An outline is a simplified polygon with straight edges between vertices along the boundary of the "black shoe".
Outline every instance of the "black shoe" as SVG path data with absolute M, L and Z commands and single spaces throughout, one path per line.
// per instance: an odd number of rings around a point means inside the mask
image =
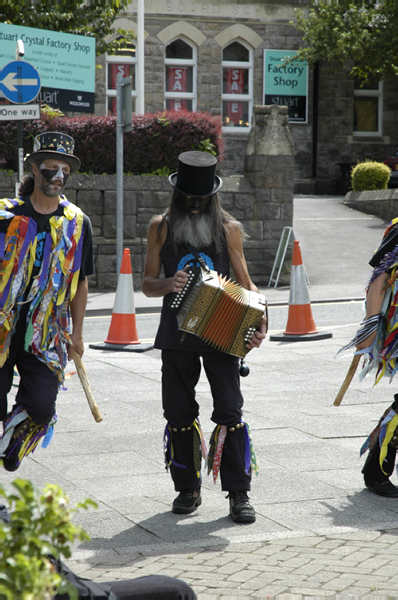
M 254 508 L 250 505 L 248 496 L 246 491 L 238 491 L 236 492 L 229 492 L 228 496 L 230 504 L 230 515 L 233 521 L 240 523 L 250 523 L 255 522 L 256 518 L 256 514 Z
M 172 512 L 176 514 L 188 514 L 194 512 L 197 507 L 201 505 L 202 501 L 200 488 L 194 490 L 187 490 L 181 491 L 177 497 L 173 502 L 172 508 Z
M 387 479 L 381 482 L 377 481 L 373 481 L 365 478 L 365 484 L 368 489 L 378 495 L 386 497 L 394 498 L 398 498 L 398 488 L 394 485 Z
M 6 456 L 2 456 L 3 466 L 7 471 L 13 472 L 17 470 L 20 466 L 19 453 L 23 443 L 23 438 L 6 458 Z M 10 446 L 13 442 L 15 445 L 15 439 L 11 441 Z
M 20 464 L 18 456 L 14 458 L 8 458 L 4 457 L 2 458 L 3 464 L 3 466 L 7 471 L 11 472 L 15 471 L 19 468 Z

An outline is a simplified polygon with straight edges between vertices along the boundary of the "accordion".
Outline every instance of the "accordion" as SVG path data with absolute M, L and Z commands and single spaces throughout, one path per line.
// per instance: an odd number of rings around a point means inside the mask
M 245 345 L 259 326 L 262 318 L 267 311 L 267 304 L 264 295 L 244 289 L 238 284 L 220 275 L 214 271 L 191 267 L 188 272 L 188 280 L 181 292 L 175 293 L 169 304 L 170 310 L 176 313 L 179 329 L 185 332 L 193 334 L 217 349 L 229 354 L 243 358 L 249 350 Z

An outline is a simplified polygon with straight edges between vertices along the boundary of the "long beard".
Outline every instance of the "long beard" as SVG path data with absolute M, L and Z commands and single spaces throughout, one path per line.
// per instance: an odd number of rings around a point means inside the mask
M 173 228 L 173 234 L 175 241 L 179 244 L 184 244 L 188 243 L 197 248 L 210 246 L 213 240 L 211 222 L 211 217 L 207 214 L 196 214 L 192 215 L 184 214 L 177 218 Z

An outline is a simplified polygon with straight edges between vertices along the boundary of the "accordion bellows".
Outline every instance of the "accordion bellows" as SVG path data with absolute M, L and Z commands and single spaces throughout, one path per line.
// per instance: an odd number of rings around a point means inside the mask
M 177 313 L 177 319 L 180 330 L 193 334 L 217 349 L 242 358 L 247 354 L 248 349 L 245 345 L 259 326 L 267 307 L 264 295 L 246 290 L 236 283 L 220 275 L 214 271 L 192 268 L 188 273 L 189 277 L 187 283 L 181 292 L 175 294 L 169 305 L 170 309 Z

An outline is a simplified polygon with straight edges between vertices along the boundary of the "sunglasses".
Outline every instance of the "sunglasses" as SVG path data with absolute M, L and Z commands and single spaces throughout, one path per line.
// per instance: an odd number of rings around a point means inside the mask
M 210 197 L 209 196 L 203 197 L 199 197 L 186 195 L 184 196 L 183 197 L 185 202 L 189 205 L 196 205 L 205 206 L 208 202 Z

